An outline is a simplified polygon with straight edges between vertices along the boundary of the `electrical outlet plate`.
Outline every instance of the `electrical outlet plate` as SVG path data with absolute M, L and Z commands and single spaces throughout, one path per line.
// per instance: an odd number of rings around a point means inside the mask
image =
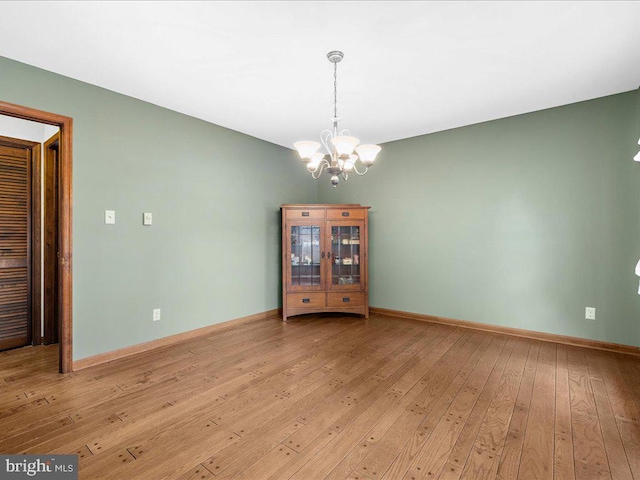
M 596 309 L 593 307 L 586 307 L 585 310 L 585 319 L 590 320 L 595 320 L 596 318 Z
M 145 212 L 144 214 L 143 212 L 143 225 L 148 226 L 152 225 L 152 213 L 149 213 Z
M 153 309 L 153 321 L 159 321 L 161 318 L 161 309 L 159 308 L 155 309 Z

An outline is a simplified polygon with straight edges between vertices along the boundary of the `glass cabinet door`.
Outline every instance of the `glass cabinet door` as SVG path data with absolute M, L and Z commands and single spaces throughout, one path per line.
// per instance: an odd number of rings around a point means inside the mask
M 287 252 L 288 270 L 288 283 L 291 290 L 306 290 L 323 289 L 323 282 L 321 268 L 322 246 L 321 225 L 300 224 L 298 225 L 291 225 L 289 229 L 289 251 Z
M 364 280 L 364 260 L 361 255 L 361 240 L 364 241 L 363 232 L 364 222 L 344 223 L 330 222 L 330 241 L 331 245 L 329 263 L 330 261 L 329 289 L 362 289 Z

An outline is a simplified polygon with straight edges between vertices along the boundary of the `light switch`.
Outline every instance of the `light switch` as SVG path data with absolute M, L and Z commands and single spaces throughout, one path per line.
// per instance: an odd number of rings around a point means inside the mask
M 105 224 L 115 224 L 116 222 L 115 211 L 113 210 L 105 210 Z
M 152 225 L 152 213 L 143 213 L 143 225 L 148 226 Z

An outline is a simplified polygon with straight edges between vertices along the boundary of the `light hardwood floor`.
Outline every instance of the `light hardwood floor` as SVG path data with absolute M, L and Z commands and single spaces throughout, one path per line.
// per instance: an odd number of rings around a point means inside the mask
M 80 458 L 80 478 L 147 479 L 407 479 L 640 479 L 640 358 L 430 323 L 373 315 L 369 320 L 335 315 L 298 317 L 285 324 L 276 318 L 257 321 L 201 338 L 65 375 L 56 374 L 56 347 L 33 347 L 0 353 L 0 453 L 77 453 Z

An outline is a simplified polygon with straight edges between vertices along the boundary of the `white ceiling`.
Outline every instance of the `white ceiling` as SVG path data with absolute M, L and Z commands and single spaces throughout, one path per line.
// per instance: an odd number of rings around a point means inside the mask
M 329 127 L 332 114 L 333 69 L 325 56 L 329 50 L 344 50 L 345 58 L 338 68 L 338 109 L 342 128 L 348 128 L 365 143 L 380 143 L 636 89 L 640 84 L 640 2 L 398 2 L 371 1 L 335 2 L 167 2 L 46 2 L 0 2 L 0 55 L 30 64 L 197 117 L 289 148 L 300 139 L 316 140 L 321 130 Z

